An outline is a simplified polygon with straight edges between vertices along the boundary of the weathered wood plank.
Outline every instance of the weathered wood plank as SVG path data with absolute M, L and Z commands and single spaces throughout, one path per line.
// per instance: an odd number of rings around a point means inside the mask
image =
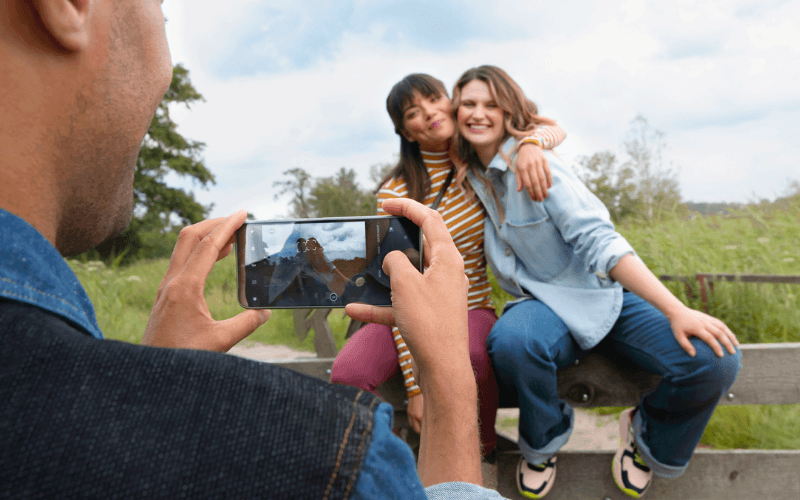
M 723 399 L 722 404 L 800 404 L 800 353 L 800 343 L 785 343 L 781 344 L 748 344 L 740 346 L 743 366 L 728 396 Z M 558 374 L 559 395 L 575 407 L 609 406 L 632 406 L 658 383 L 659 377 L 646 372 L 619 366 L 603 356 L 594 353 L 583 358 L 579 364 L 561 369 Z
M 393 406 L 395 413 L 394 418 L 395 426 L 402 428 L 408 426 L 406 411 L 406 394 L 402 376 L 399 372 L 385 383 L 378 387 L 378 391 L 382 398 Z M 307 358 L 305 359 L 294 359 L 271 361 L 266 362 L 280 366 L 329 382 L 331 375 L 331 367 L 335 358 Z
M 742 282 L 745 283 L 766 283 L 789 284 L 800 284 L 800 276 L 796 275 L 747 274 L 714 273 L 696 273 L 698 274 L 685 276 L 681 275 L 662 275 L 658 277 L 662 281 L 682 281 L 684 282 L 697 280 L 699 278 L 704 278 L 710 282 L 717 281 Z
M 692 500 L 726 500 L 742 498 L 755 498 L 775 500 L 795 500 L 800 497 L 800 450 L 735 450 L 723 451 L 697 450 L 685 474 L 678 479 L 664 479 L 656 477 L 645 497 L 650 500 L 669 499 Z M 560 452 L 558 456 L 558 467 L 555 483 L 547 498 L 553 500 L 563 499 L 580 500 L 621 500 L 629 498 L 616 487 L 611 472 L 612 452 Z M 501 453 L 498 457 L 498 492 L 510 499 L 525 499 L 517 492 L 515 476 L 519 453 Z
M 723 398 L 722 404 L 800 404 L 800 369 L 800 343 L 779 344 L 748 344 L 740 346 L 743 358 L 743 367 L 728 397 Z M 631 406 L 637 404 L 641 397 L 658 383 L 659 377 L 645 372 L 622 368 L 601 355 L 589 354 L 579 364 L 559 370 L 558 383 L 560 396 L 576 407 L 611 406 Z M 309 360 L 286 360 L 275 363 L 326 380 L 330 379 L 330 370 L 333 358 L 313 358 Z M 404 407 L 405 396 L 400 375 L 380 387 L 379 391 L 386 400 L 398 408 Z

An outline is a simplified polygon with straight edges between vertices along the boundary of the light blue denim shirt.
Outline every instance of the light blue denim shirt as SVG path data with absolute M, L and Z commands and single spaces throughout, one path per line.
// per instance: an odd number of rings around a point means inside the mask
M 487 259 L 501 288 L 518 299 L 513 302 L 535 298 L 547 305 L 562 319 L 581 348 L 587 349 L 597 345 L 610 330 L 618 318 L 622 304 L 622 287 L 607 275 L 625 254 L 635 254 L 632 247 L 614 228 L 607 210 L 570 169 L 548 154 L 553 183 L 544 202 L 533 202 L 525 190 L 517 193 L 515 175 L 498 153 L 485 171 L 505 211 L 505 219 L 501 222 L 497 201 L 483 182 L 470 172 L 469 179 L 486 210 L 484 245 Z M 502 147 L 509 154 L 515 143 L 511 137 Z

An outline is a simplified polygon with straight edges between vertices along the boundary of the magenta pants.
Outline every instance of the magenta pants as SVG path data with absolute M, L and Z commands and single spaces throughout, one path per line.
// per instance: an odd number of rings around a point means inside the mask
M 367 324 L 355 333 L 338 354 L 332 367 L 331 382 L 354 386 L 375 393 L 378 386 L 392 377 L 399 369 L 398 356 L 390 327 L 377 324 Z M 471 362 L 475 374 L 478 390 L 481 439 L 485 456 L 489 454 L 497 446 L 497 436 L 495 430 L 496 413 L 498 406 L 498 389 L 487 348 L 487 338 L 497 318 L 493 309 L 473 309 L 468 312 L 469 346 Z

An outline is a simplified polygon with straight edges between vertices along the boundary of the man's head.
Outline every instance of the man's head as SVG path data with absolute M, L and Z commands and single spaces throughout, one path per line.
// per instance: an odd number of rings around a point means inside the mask
M 133 177 L 136 158 L 154 113 L 171 80 L 171 65 L 160 0 L 0 0 L 0 65 L 3 69 L 0 90 L 4 97 L 0 102 L 0 207 L 24 218 L 46 236 L 62 254 L 69 255 L 85 251 L 124 229 L 130 221 L 133 202 Z

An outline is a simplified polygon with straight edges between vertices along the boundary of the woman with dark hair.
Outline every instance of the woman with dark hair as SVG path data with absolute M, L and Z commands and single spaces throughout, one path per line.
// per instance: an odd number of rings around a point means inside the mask
M 517 299 L 507 305 L 488 337 L 488 348 L 500 386 L 516 393 L 520 406 L 519 445 L 522 454 L 517 471 L 518 490 L 528 498 L 541 498 L 550 490 L 555 476 L 557 451 L 568 441 L 573 423 L 573 411 L 566 402 L 557 398 L 556 369 L 572 364 L 591 350 L 662 376 L 660 386 L 644 397 L 638 407 L 622 412 L 620 421 L 621 443 L 611 465 L 616 484 L 629 496 L 640 498 L 650 484 L 652 474 L 670 478 L 682 475 L 719 399 L 733 383 L 741 365 L 737 338 L 720 320 L 686 307 L 649 271 L 626 240 L 616 232 L 604 205 L 566 168 L 551 159 L 552 185 L 544 202 L 536 202 L 515 192 L 513 176 L 508 167 L 516 138 L 525 136 L 553 122 L 538 115 L 537 108 L 503 70 L 489 65 L 467 70 L 452 91 L 458 130 L 455 146 L 464 162 L 456 179 L 477 195 L 486 209 L 485 242 L 486 256 L 501 287 Z
M 378 194 L 378 213 L 384 214 L 381 208 L 383 200 L 396 197 L 408 197 L 435 208 L 441 214 L 465 262 L 465 271 L 470 282 L 468 319 L 471 357 L 479 392 L 481 437 L 484 455 L 490 457 L 498 440 L 494 429 L 497 405 L 497 387 L 486 348 L 486 337 L 497 318 L 490 299 L 491 287 L 488 280 L 483 249 L 484 210 L 477 198 L 466 199 L 464 189 L 452 182 L 455 175 L 452 142 L 455 129 L 451 104 L 443 84 L 429 75 L 413 74 L 406 77 L 394 86 L 387 99 L 387 109 L 401 141 L 400 161 L 382 182 Z M 351 385 L 374 392 L 378 386 L 401 369 L 404 376 L 408 397 L 408 416 L 412 427 L 419 432 L 422 417 L 423 397 L 414 379 L 411 356 L 398 332 L 381 325 L 369 324 L 354 334 L 336 358 L 331 376 L 333 382 Z M 561 142 L 565 135 L 562 129 L 554 125 L 537 131 L 523 141 L 516 171 L 520 179 L 516 189 L 527 189 L 523 196 L 546 198 L 547 164 L 541 152 L 542 147 L 551 148 Z

